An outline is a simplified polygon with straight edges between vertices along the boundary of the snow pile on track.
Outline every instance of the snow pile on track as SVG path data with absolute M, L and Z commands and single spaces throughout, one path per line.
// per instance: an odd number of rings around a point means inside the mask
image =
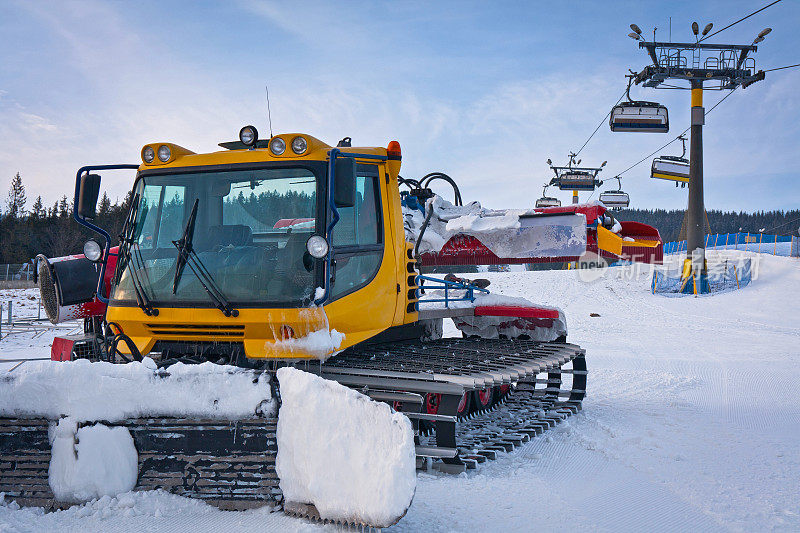
M 451 237 L 461 234 L 475 237 L 498 257 L 508 258 L 579 256 L 586 251 L 586 221 L 584 215 L 568 213 L 556 216 L 543 216 L 531 210 L 494 210 L 482 208 L 478 201 L 462 206 L 455 206 L 439 196 L 435 196 L 426 203 L 427 210 L 433 209 L 433 213 L 420 242 L 420 253 L 440 251 Z M 417 241 L 426 216 L 418 209 L 404 208 L 406 238 L 411 242 Z
M 80 360 L 72 362 L 31 362 L 0 378 L 0 416 L 16 416 L 41 417 L 54 420 L 66 416 L 78 421 L 101 421 L 113 422 L 145 416 L 206 417 L 216 419 L 236 419 L 252 416 L 258 412 L 267 415 L 274 413 L 276 405 L 271 393 L 268 375 L 229 366 L 206 363 L 198 365 L 176 364 L 160 371 L 152 359 L 145 357 L 142 362 L 118 364 Z
M 524 298 L 507 296 L 495 294 L 481 294 L 476 296 L 475 302 L 456 302 L 456 307 L 467 307 L 492 306 L 545 309 L 558 312 L 558 318 L 552 319 L 552 324 L 548 327 L 544 326 L 545 321 L 534 319 L 503 316 L 463 316 L 452 319 L 457 328 L 468 335 L 475 335 L 485 338 L 498 338 L 502 336 L 510 338 L 516 338 L 524 335 L 535 341 L 550 342 L 567 335 L 567 326 L 564 312 L 559 308 L 535 304 Z
M 57 500 L 61 502 L 80 502 L 107 496 L 113 496 L 132 490 L 136 484 L 138 473 L 138 455 L 129 431 L 123 427 L 110 427 L 100 424 L 78 428 L 74 420 L 67 418 L 60 420 L 53 433 L 52 452 L 49 470 L 49 484 Z
M 278 451 L 276 467 L 287 508 L 292 504 L 313 504 L 323 519 L 369 524 L 376 527 L 387 527 L 401 518 L 409 507 L 416 488 L 415 451 L 412 427 L 408 418 L 391 410 L 388 405 L 372 401 L 368 397 L 339 384 L 286 366 L 277 371 L 282 400 L 277 427 Z

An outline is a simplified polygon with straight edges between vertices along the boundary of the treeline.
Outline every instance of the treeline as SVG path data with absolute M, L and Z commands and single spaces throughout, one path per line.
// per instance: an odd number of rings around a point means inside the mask
M 708 210 L 707 215 L 711 234 L 744 232 L 757 233 L 763 229 L 765 234 L 776 235 L 798 235 L 798 229 L 800 225 L 800 210 L 782 211 L 759 211 L 751 213 L 730 211 Z M 685 210 L 662 210 L 624 209 L 615 212 L 614 216 L 621 220 L 631 220 L 641 222 L 656 227 L 665 242 L 678 241 Z
M 73 218 L 73 201 L 65 195 L 51 206 L 45 206 L 39 195 L 29 207 L 24 185 L 21 177 L 18 172 L 13 178 L 4 208 L 0 212 L 0 263 L 23 263 L 29 261 L 38 254 L 43 254 L 49 257 L 57 257 L 82 252 L 83 243 L 90 238 L 99 236 L 79 225 Z M 130 195 L 122 202 L 111 203 L 110 199 L 105 193 L 98 204 L 96 224 L 108 230 L 115 242 L 120 232 L 129 208 Z
M 83 242 L 96 235 L 78 224 L 72 217 L 73 201 L 65 195 L 51 206 L 44 206 L 41 197 L 37 197 L 29 208 L 22 177 L 17 173 L 12 179 L 4 209 L 0 210 L 0 263 L 23 263 L 29 261 L 38 254 L 56 257 L 82 252 Z M 711 233 L 758 232 L 763 229 L 765 234 L 797 235 L 800 224 L 800 210 L 744 212 L 709 210 L 707 214 Z M 656 227 L 665 241 L 678 241 L 684 210 L 660 210 L 625 209 L 615 212 L 615 216 L 621 220 L 634 220 Z M 96 224 L 108 230 L 115 240 L 120 232 L 130 205 L 130 194 L 121 202 L 112 203 L 105 193 L 98 205 Z M 275 193 L 263 193 L 259 195 L 241 196 L 235 200 L 250 214 L 271 212 L 268 206 L 276 202 Z M 295 213 L 306 213 L 312 199 L 304 194 L 293 193 L 292 209 L 287 212 L 276 213 L 266 222 L 270 225 L 280 218 L 295 218 Z

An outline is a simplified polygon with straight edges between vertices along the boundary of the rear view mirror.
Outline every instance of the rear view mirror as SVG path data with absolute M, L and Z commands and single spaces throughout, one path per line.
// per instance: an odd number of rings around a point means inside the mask
M 348 157 L 341 157 L 336 159 L 335 164 L 334 187 L 334 203 L 337 208 L 341 208 L 354 207 L 356 194 L 356 163 L 354 158 Z
M 83 174 L 80 179 L 79 195 L 77 208 L 79 217 L 93 219 L 96 217 L 96 206 L 98 200 L 101 176 L 97 174 Z

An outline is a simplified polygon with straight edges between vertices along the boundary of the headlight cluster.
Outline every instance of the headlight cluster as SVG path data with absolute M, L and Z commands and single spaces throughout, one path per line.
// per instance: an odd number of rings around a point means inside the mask
M 147 164 L 152 164 L 157 157 L 160 162 L 165 163 L 171 160 L 172 155 L 172 151 L 168 145 L 161 145 L 156 149 L 149 145 L 147 145 L 142 149 L 141 156 L 143 161 Z
M 291 149 L 294 154 L 300 155 L 304 153 L 308 150 L 308 141 L 303 136 L 296 136 L 290 141 Z M 269 145 L 270 151 L 277 156 L 283 155 L 287 150 L 286 141 L 280 137 L 274 137 L 270 140 Z

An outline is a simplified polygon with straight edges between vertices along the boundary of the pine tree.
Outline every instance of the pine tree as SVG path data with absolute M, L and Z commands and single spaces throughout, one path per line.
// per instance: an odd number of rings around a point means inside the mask
M 46 216 L 46 210 L 43 206 L 42 197 L 38 195 L 32 207 L 31 214 L 32 219 L 38 220 Z
M 68 218 L 70 213 L 68 201 L 66 195 L 64 195 L 58 204 L 58 213 L 61 218 Z
M 105 216 L 109 214 L 111 208 L 111 204 L 110 199 L 105 191 L 100 202 L 98 213 L 98 216 Z
M 25 214 L 25 206 L 27 199 L 25 193 L 25 189 L 19 172 L 17 172 L 12 181 L 7 200 L 8 214 L 12 219 L 23 218 Z

